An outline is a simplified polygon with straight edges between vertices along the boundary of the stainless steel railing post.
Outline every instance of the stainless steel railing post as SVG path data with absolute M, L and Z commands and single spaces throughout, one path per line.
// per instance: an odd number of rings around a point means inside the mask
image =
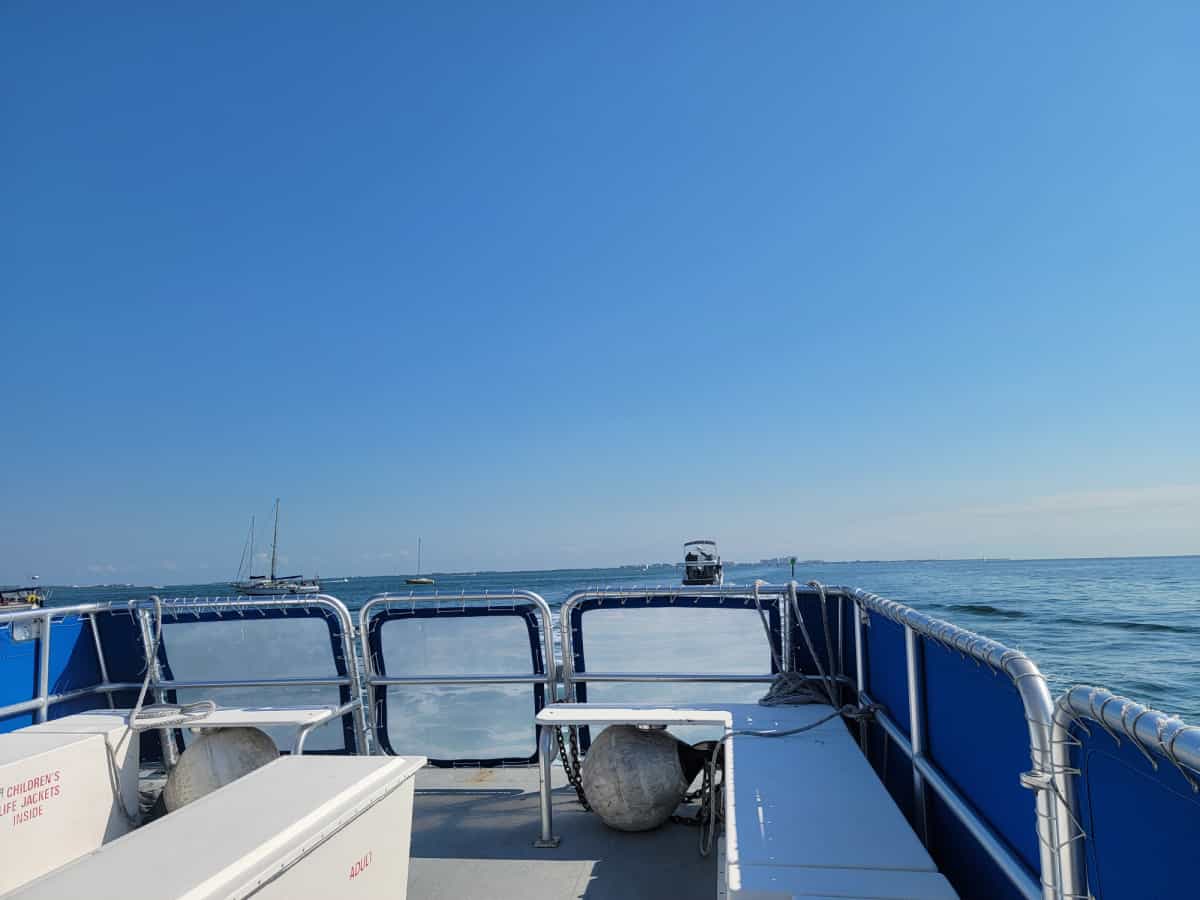
M 89 622 L 97 658 L 101 678 L 100 688 L 110 685 L 110 681 L 105 654 L 103 648 L 95 613 L 88 613 L 87 618 Z M 114 699 L 111 691 L 104 691 L 108 707 L 114 709 Z
M 556 752 L 555 743 L 552 733 L 552 727 L 538 726 L 538 756 L 540 835 L 534 846 L 540 849 L 551 849 L 559 847 L 560 839 L 553 834 L 552 764 Z
M 912 755 L 912 773 L 914 797 L 914 815 L 916 819 L 918 833 L 923 843 L 928 844 L 929 839 L 927 821 L 925 781 L 917 763 L 925 754 L 923 686 L 921 682 L 922 656 L 916 632 L 910 626 L 904 626 L 905 640 L 908 706 L 910 723 L 910 740 Z
M 46 611 L 38 620 L 40 624 L 39 645 L 38 698 L 41 702 L 36 711 L 36 722 L 46 722 L 48 716 L 49 678 L 50 663 L 51 627 L 52 614 Z
M 165 692 L 158 687 L 158 683 L 163 679 L 155 646 L 154 633 L 151 626 L 151 615 L 147 609 L 138 609 L 133 613 L 137 618 L 152 689 L 157 703 L 165 703 Z M 164 764 L 169 769 L 174 768 L 178 761 L 178 750 L 175 742 L 173 729 L 168 728 L 158 729 Z

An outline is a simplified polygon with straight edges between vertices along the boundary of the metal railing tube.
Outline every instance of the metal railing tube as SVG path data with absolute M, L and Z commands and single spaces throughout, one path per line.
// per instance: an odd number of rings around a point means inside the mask
M 361 706 L 361 698 L 357 697 L 337 707 L 318 720 L 305 725 L 298 730 L 291 751 L 293 755 L 301 755 L 308 737 L 313 730 L 347 714 L 353 712 L 355 706 Z
M 49 703 L 45 702 L 49 695 L 49 673 L 50 663 L 51 625 L 52 613 L 44 612 L 40 619 L 41 632 L 38 637 L 39 645 L 38 697 L 43 701 L 36 711 L 36 722 L 46 722 Z
M 790 672 L 794 667 L 792 643 L 792 610 L 795 598 L 795 582 L 789 582 L 789 603 L 779 603 L 780 611 L 780 642 L 782 669 Z
M 910 738 L 913 763 L 912 767 L 914 810 L 918 833 L 923 843 L 929 843 L 924 779 L 916 760 L 925 754 L 923 688 L 921 679 L 922 663 L 917 634 L 911 627 L 904 626 L 907 681 L 907 693 L 910 728 Z
M 1062 694 L 1055 703 L 1052 737 L 1055 795 L 1061 810 L 1060 837 L 1064 845 L 1073 848 L 1075 852 L 1063 869 L 1062 878 L 1063 895 L 1069 898 L 1090 896 L 1087 884 L 1086 863 L 1082 845 L 1086 838 L 1081 829 L 1082 813 L 1074 776 L 1079 772 L 1071 766 L 1071 747 L 1078 743 L 1070 734 L 1071 723 L 1077 719 L 1085 718 L 1098 722 L 1113 735 L 1125 735 L 1145 754 L 1155 754 L 1179 768 L 1190 770 L 1189 779 L 1195 781 L 1200 774 L 1200 727 L 1187 725 L 1179 718 L 1116 694 L 1106 689 L 1087 685 L 1075 685 Z
M 107 665 L 95 613 L 90 613 L 86 615 L 90 624 L 102 685 L 106 685 L 110 682 Z M 108 708 L 114 708 L 114 700 L 110 691 L 105 693 Z
M 719 683 L 723 684 L 754 683 L 772 683 L 777 676 L 769 673 L 759 674 L 715 673 L 675 673 L 599 672 L 595 673 L 586 671 L 576 676 L 576 682 L 639 683 Z M 804 676 L 805 681 L 824 681 L 818 676 Z
M 1042 889 L 1044 900 L 1059 900 L 1062 896 L 1061 873 L 1074 865 L 1074 845 L 1059 840 L 1058 804 L 1053 799 L 1053 757 L 1051 740 L 1053 707 L 1048 687 L 1036 665 L 1024 654 L 983 636 L 930 616 L 899 603 L 859 589 L 845 588 L 859 607 L 872 611 L 1005 674 L 1013 685 L 1022 702 L 1028 727 L 1032 769 L 1022 776 L 1022 784 L 1034 791 Z
M 546 680 L 544 675 L 534 674 L 491 674 L 469 675 L 449 674 L 436 675 L 402 676 L 374 676 L 368 679 L 368 687 L 385 686 L 449 685 L 532 684 L 545 684 Z
M 156 685 L 161 679 L 161 671 L 156 650 L 154 635 L 150 622 L 150 611 L 146 609 L 137 609 L 136 616 L 143 645 L 144 656 L 156 702 L 160 704 L 165 703 L 165 693 Z M 175 742 L 173 729 L 161 727 L 158 731 L 164 764 L 171 770 L 178 763 L 178 749 Z
M 856 603 L 853 608 L 854 622 L 856 678 L 856 687 L 860 706 L 866 705 L 864 698 L 866 691 L 865 677 L 864 622 L 867 613 Z M 864 754 L 869 756 L 868 724 L 865 718 L 859 720 L 859 728 L 860 744 Z

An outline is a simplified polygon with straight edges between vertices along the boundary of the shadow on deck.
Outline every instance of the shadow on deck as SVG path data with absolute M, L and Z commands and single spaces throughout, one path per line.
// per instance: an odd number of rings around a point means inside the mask
M 560 768 L 555 770 L 554 812 L 555 832 L 562 840 L 560 848 L 549 850 L 533 848 L 539 829 L 537 773 L 533 768 L 423 770 L 417 780 L 408 897 L 412 900 L 476 900 L 513 897 L 522 900 L 629 900 L 633 898 L 709 898 L 716 895 L 716 854 L 704 859 L 698 852 L 698 828 L 670 823 L 653 832 L 630 834 L 608 829 L 595 815 L 582 811 Z

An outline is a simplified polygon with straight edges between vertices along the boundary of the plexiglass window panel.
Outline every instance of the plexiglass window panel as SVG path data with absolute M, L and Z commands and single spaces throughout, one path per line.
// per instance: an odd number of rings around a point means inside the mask
M 581 617 L 586 671 L 609 673 L 710 673 L 766 675 L 771 671 L 770 646 L 757 610 L 688 607 L 683 605 L 654 608 L 631 606 L 620 608 L 586 610 Z M 597 703 L 658 703 L 682 707 L 690 703 L 755 702 L 768 690 L 769 683 L 716 684 L 712 683 L 648 683 L 599 682 L 587 684 L 587 701 Z M 695 728 L 672 729 L 679 738 L 690 742 L 715 736 L 710 730 Z
M 267 680 L 285 678 L 336 678 L 338 674 L 331 646 L 329 624 L 322 618 L 286 618 L 258 619 L 238 617 L 220 621 L 166 622 L 163 629 L 163 642 L 174 681 L 221 680 Z M 342 702 L 338 686 L 310 686 L 306 687 L 246 687 L 211 689 L 182 689 L 176 692 L 180 704 L 208 698 L 223 707 L 338 705 Z M 345 748 L 341 719 L 313 731 L 305 743 L 305 752 Z M 296 731 L 291 728 L 265 728 L 281 750 L 291 750 Z M 195 735 L 184 729 L 184 740 L 189 743 Z
M 487 759 L 526 757 L 534 754 L 534 686 L 530 684 L 511 685 L 444 685 L 390 686 L 387 691 L 387 729 L 392 748 L 398 754 L 419 754 L 438 759 Z M 533 662 L 529 630 L 524 618 L 513 615 L 492 616 L 399 618 L 384 622 L 379 632 L 386 673 L 390 676 L 429 675 L 533 674 Z

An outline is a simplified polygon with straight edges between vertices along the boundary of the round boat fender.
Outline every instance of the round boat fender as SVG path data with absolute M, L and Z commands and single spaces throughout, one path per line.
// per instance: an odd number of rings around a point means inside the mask
M 274 741 L 262 730 L 247 727 L 218 729 L 203 732 L 184 752 L 168 777 L 163 793 L 163 799 L 168 812 L 178 809 L 278 758 L 279 754 Z

